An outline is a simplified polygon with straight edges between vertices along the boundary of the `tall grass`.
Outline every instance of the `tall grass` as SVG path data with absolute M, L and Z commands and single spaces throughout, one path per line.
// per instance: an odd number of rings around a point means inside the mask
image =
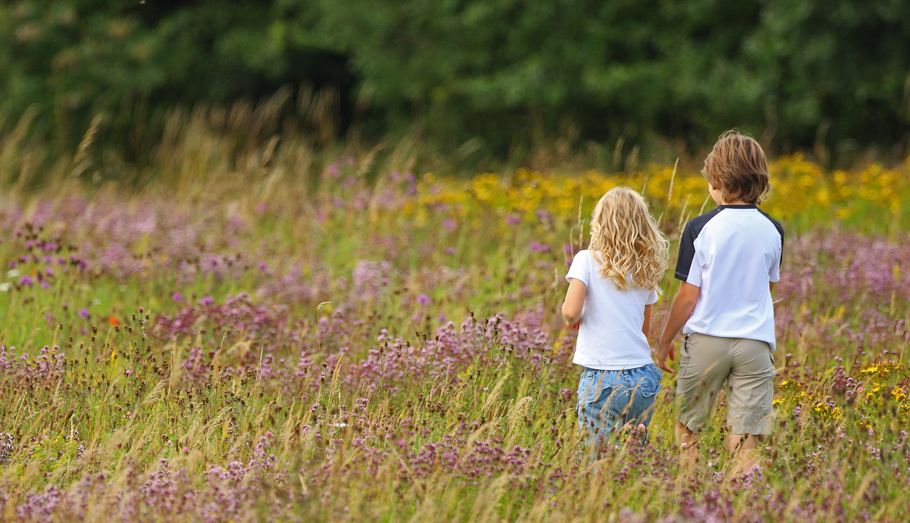
M 730 460 L 724 451 L 724 397 L 701 442 L 695 473 L 682 473 L 674 440 L 673 378 L 666 375 L 647 443 L 622 438 L 595 459 L 585 459 L 574 410 L 578 369 L 570 363 L 575 338 L 558 319 L 568 259 L 585 244 L 586 217 L 602 189 L 620 183 L 642 189 L 671 238 L 705 202 L 704 184 L 690 168 L 659 165 L 616 174 L 516 172 L 472 178 L 412 173 L 424 160 L 411 140 L 374 149 L 325 151 L 313 129 L 289 130 L 267 116 L 291 100 L 280 96 L 261 105 L 223 111 L 201 108 L 173 115 L 148 172 L 132 172 L 138 184 L 111 183 L 131 167 L 102 151 L 90 132 L 74 159 L 55 160 L 41 187 L 23 183 L 27 131 L 0 143 L 3 177 L 21 189 L 4 194 L 0 208 L 0 281 L 0 510 L 6 520 L 296 520 L 765 521 L 901 521 L 909 506 L 907 336 L 910 251 L 900 232 L 906 225 L 904 168 L 829 173 L 800 158 L 781 159 L 769 208 L 785 216 L 789 231 L 776 312 L 778 335 L 775 433 L 765 441 L 760 472 L 728 478 Z M 652 332 L 660 327 L 677 284 L 667 275 Z M 300 107 L 332 105 L 307 99 L 293 102 Z M 846 189 L 866 176 L 866 192 Z M 881 185 L 871 172 L 896 181 Z

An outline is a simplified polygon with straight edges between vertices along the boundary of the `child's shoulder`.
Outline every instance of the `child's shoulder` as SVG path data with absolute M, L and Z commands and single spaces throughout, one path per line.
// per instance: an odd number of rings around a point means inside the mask
M 584 249 L 575 253 L 572 260 L 571 265 L 579 268 L 583 267 L 587 268 L 592 262 L 591 255 L 588 249 Z
M 721 206 L 691 219 L 687 222 L 683 232 L 683 239 L 691 241 L 698 237 L 709 223 L 723 229 L 725 220 L 721 219 L 717 220 L 714 219 L 723 216 L 724 207 Z M 757 218 L 752 223 L 761 226 L 771 225 L 775 228 L 782 238 L 784 234 L 783 226 L 776 220 L 756 206 L 749 206 L 748 208 L 753 211 L 757 211 L 757 214 L 751 214 Z M 739 222 L 736 226 L 737 231 L 742 229 L 743 223 Z M 738 212 L 734 210 L 730 212 Z
M 599 266 L 601 264 L 600 253 L 599 251 L 595 252 L 588 249 L 584 249 L 579 251 L 575 256 L 575 259 L 587 264 L 591 264 Z
M 780 222 L 776 220 L 767 213 L 758 208 L 759 213 L 769 221 L 775 228 L 780 235 L 782 240 L 784 236 L 784 229 Z
M 695 238 L 698 237 L 704 227 L 714 218 L 720 214 L 721 208 L 716 208 L 712 210 L 690 219 L 686 224 L 683 233 L 685 238 L 691 241 Z

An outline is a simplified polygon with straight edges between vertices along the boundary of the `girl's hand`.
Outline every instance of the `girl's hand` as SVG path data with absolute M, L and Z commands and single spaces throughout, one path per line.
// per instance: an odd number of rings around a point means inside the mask
M 566 323 L 566 327 L 570 330 L 578 330 L 581 320 L 579 320 L 572 323 L 571 323 L 567 321 Z
M 675 344 L 673 340 L 668 341 L 670 342 L 662 343 L 659 348 L 657 355 L 657 366 L 661 369 L 672 374 L 674 372 L 667 364 L 667 359 L 675 360 Z

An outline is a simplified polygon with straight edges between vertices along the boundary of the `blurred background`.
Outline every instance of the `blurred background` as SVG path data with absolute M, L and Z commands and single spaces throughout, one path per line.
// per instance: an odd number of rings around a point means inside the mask
M 910 2 L 898 0 L 771 0 L 765 1 L 673 0 L 192 0 L 24 0 L 4 2 L 0 9 L 0 139 L 3 143 L 0 172 L 8 181 L 28 174 L 27 185 L 38 181 L 63 159 L 96 177 L 140 181 L 187 128 L 228 136 L 232 146 L 296 137 L 314 154 L 351 146 L 392 155 L 392 144 L 406 144 L 417 168 L 473 172 L 525 166 L 541 170 L 577 161 L 579 166 L 609 170 L 633 169 L 639 162 L 697 158 L 723 130 L 736 126 L 758 138 L 773 156 L 803 151 L 824 168 L 851 168 L 859 161 L 897 162 L 906 157 L 910 134 Z M 31 155 L 23 168 L 22 151 Z

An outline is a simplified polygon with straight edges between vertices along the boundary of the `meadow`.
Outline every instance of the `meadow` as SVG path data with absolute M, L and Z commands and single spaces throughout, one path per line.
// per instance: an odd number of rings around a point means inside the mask
M 788 228 L 781 282 L 775 292 L 778 341 L 775 434 L 764 442 L 760 471 L 728 478 L 723 397 L 699 449 L 695 472 L 682 474 L 674 441 L 673 377 L 666 375 L 647 444 L 624 439 L 591 461 L 580 446 L 574 409 L 579 368 L 570 364 L 575 338 L 559 318 L 568 260 L 587 243 L 587 218 L 602 192 L 621 183 L 643 192 L 673 245 L 685 220 L 710 208 L 704 181 L 694 168 L 653 164 L 625 172 L 515 170 L 469 177 L 412 171 L 406 157 L 377 168 L 372 152 L 340 154 L 303 176 L 294 148 L 269 142 L 229 166 L 216 163 L 219 144 L 202 144 L 177 139 L 158 161 L 168 176 L 137 189 L 71 175 L 104 167 L 74 160 L 40 190 L 16 187 L 0 195 L 0 518 L 21 521 L 337 521 L 902 521 L 910 508 L 910 408 L 907 346 L 910 290 L 910 163 L 891 167 L 873 163 L 847 171 L 828 171 L 799 155 L 777 158 L 772 165 L 772 194 L 763 207 Z M 657 336 L 678 283 L 667 273 L 651 332 Z

